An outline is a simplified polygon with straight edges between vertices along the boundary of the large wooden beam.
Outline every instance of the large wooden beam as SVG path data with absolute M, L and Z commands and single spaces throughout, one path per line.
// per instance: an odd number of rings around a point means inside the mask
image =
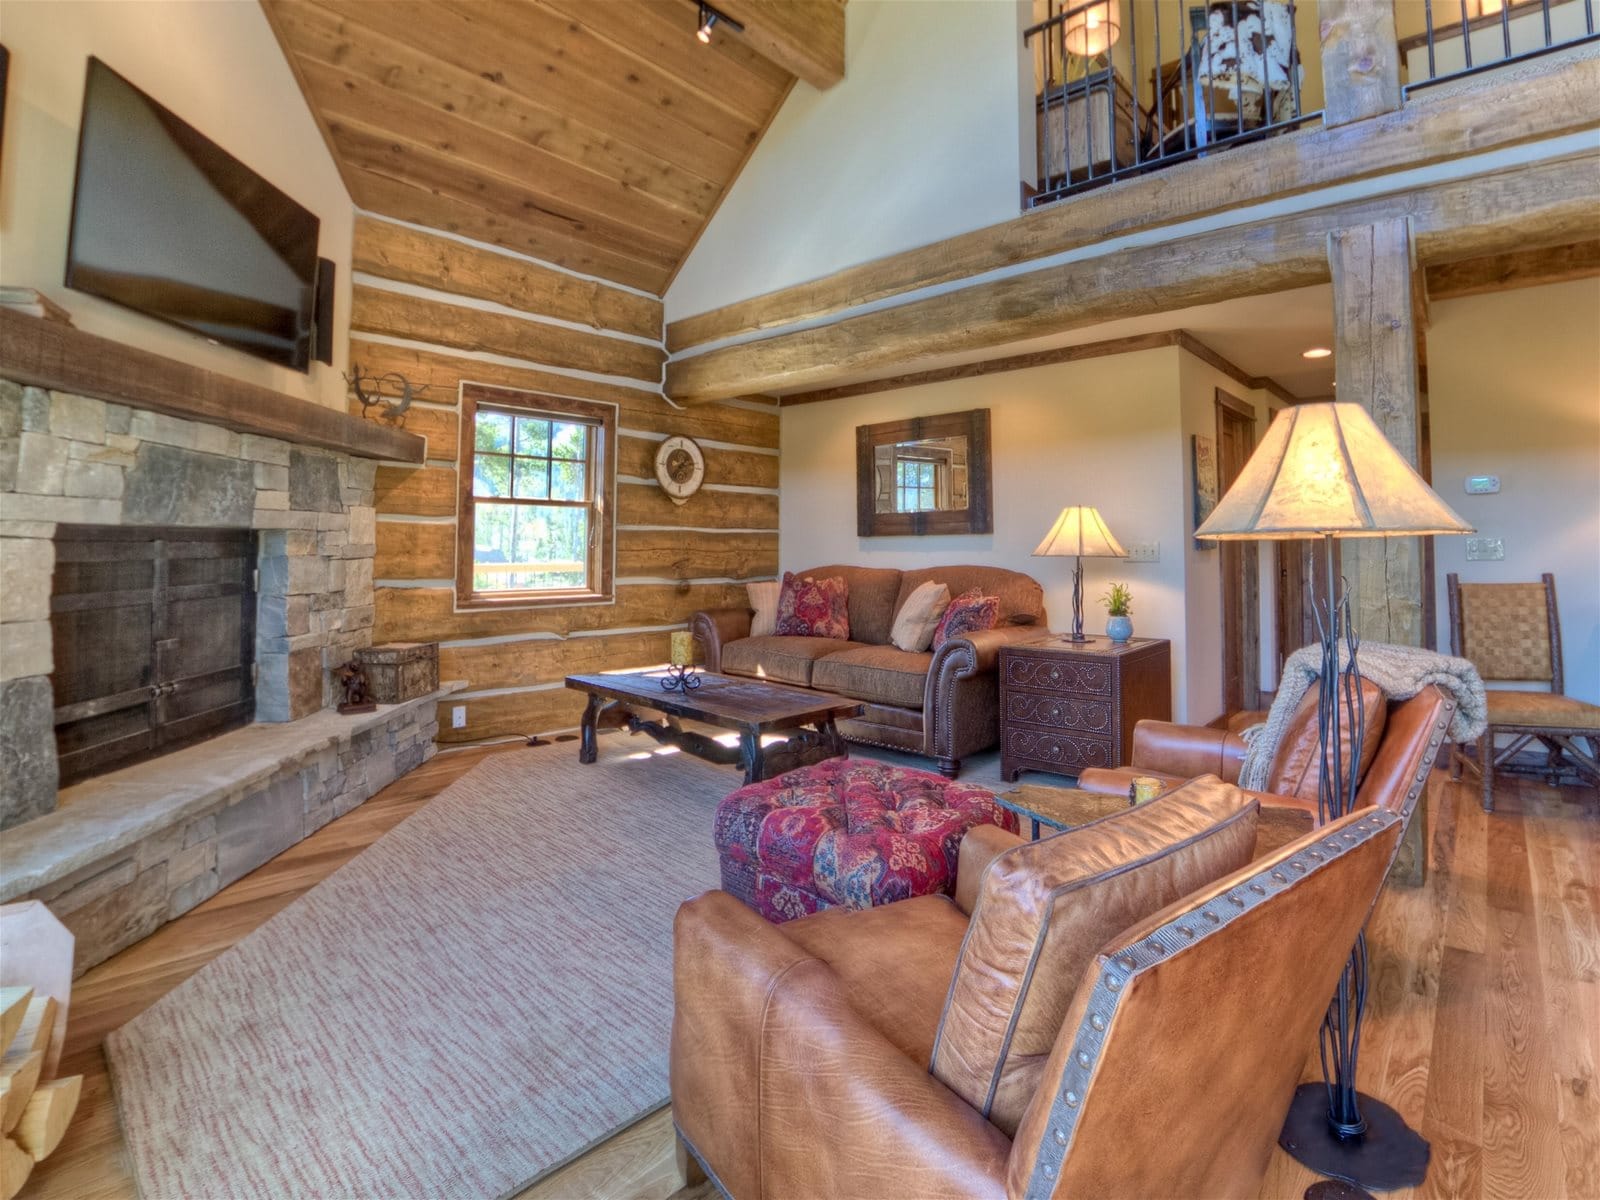
M 0 376 L 22 384 L 66 391 L 230 429 L 372 458 L 410 463 L 423 462 L 425 439 L 387 426 L 64 325 L 0 307 Z
M 1428 298 L 1434 302 L 1461 297 L 1600 276 L 1600 238 L 1571 244 L 1518 251 L 1460 262 L 1442 263 L 1430 267 L 1425 271 Z
M 773 63 L 822 91 L 841 81 L 845 73 L 845 0 L 718 0 L 713 6 L 745 27 L 741 36 L 746 44 Z
M 1396 36 L 1394 5 L 1387 0 L 1320 0 L 1319 21 L 1324 93 L 1323 116 L 1325 126 L 1336 127 L 1399 109 L 1403 103 L 1399 77 L 1400 54 Z
M 1326 282 L 1329 276 L 1325 237 L 1334 230 L 1396 218 L 1411 218 L 1421 263 L 1505 252 L 1513 247 L 1558 244 L 1590 235 L 1600 217 L 1600 156 L 1591 154 L 1412 190 L 1112 253 L 1038 270 L 812 328 L 711 351 L 667 364 L 666 393 L 677 401 L 700 402 L 759 392 L 781 392 L 821 387 L 849 374 L 880 371 L 939 354 L 988 348 L 1105 322 Z
M 1393 445 L 1415 467 L 1419 461 L 1418 363 L 1411 262 L 1411 233 L 1405 218 L 1395 217 L 1369 225 L 1337 230 L 1328 235 L 1328 253 L 1334 293 L 1336 363 L 1339 401 L 1361 403 Z M 1363 639 L 1420 647 L 1424 642 L 1422 544 L 1417 537 L 1345 540 L 1341 560 L 1357 628 Z
M 1455 96 L 1433 96 L 1371 121 L 1335 128 L 1310 128 L 1161 170 L 938 243 L 891 255 L 811 281 L 672 322 L 667 329 L 667 348 L 674 352 L 749 332 L 817 318 L 912 289 L 952 281 L 1137 232 L 1228 211 L 1266 200 L 1600 126 L 1600 59 L 1592 57 L 1553 65 L 1539 74 L 1508 80 L 1489 79 Z

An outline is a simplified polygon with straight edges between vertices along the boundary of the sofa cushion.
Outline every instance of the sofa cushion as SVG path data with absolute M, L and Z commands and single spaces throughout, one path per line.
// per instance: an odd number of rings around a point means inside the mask
M 838 565 L 826 565 L 800 573 L 817 578 L 836 577 L 845 579 L 848 591 L 847 602 L 851 639 L 865 644 L 882 645 L 888 643 L 894 615 L 898 608 L 902 573 L 893 569 Z
M 813 666 L 818 659 L 843 651 L 866 648 L 859 643 L 830 638 L 782 636 L 744 638 L 729 643 L 722 648 L 721 671 L 725 674 L 760 678 L 807 687 L 812 686 Z
M 777 610 L 782 584 L 777 580 L 750 582 L 746 585 L 748 601 L 753 611 L 749 635 L 758 637 L 771 636 L 776 633 Z
M 896 649 L 912 652 L 921 652 L 929 649 L 940 621 L 952 598 L 947 585 L 929 582 L 915 589 L 896 613 L 888 640 Z
M 1320 736 L 1318 716 L 1318 693 L 1312 689 L 1301 701 L 1284 732 L 1269 774 L 1266 790 L 1272 793 L 1317 801 L 1321 775 Z M 1386 725 L 1387 703 L 1385 695 L 1377 685 L 1363 676 L 1361 680 L 1361 700 L 1364 716 L 1364 732 L 1357 772 L 1357 783 L 1364 777 L 1376 754 Z M 1341 710 L 1340 757 L 1343 771 L 1349 769 L 1352 729 Z
M 953 597 L 975 589 L 986 595 L 998 597 L 997 626 L 1045 624 L 1042 586 L 1030 576 L 1003 568 L 971 565 L 956 565 L 904 571 L 894 608 L 896 612 L 915 588 L 925 582 L 932 581 L 947 584 Z
M 906 708 L 922 708 L 928 671 L 933 657 L 929 652 L 915 653 L 899 650 L 889 646 L 870 646 L 840 651 L 826 656 L 814 664 L 811 685 L 821 690 L 875 703 Z
M 953 599 L 939 621 L 932 640 L 932 648 L 936 653 L 948 640 L 964 637 L 969 634 L 993 629 L 996 624 L 999 602 L 996 596 L 983 594 L 975 589 Z
M 781 636 L 808 636 L 848 640 L 850 631 L 848 618 L 846 581 L 840 577 L 797 576 L 786 572 L 780 588 L 775 633 Z
M 1077 828 L 1004 851 L 986 869 L 944 1010 L 931 1064 L 932 1073 L 1005 1132 L 1013 1135 L 1034 1093 L 1081 978 L 1104 943 L 1129 926 L 1252 860 L 1258 805 L 1239 788 L 1206 775 L 1155 800 Z
M 966 917 L 945 895 L 912 898 L 864 910 L 834 908 L 781 925 L 782 934 L 834 969 L 854 1010 L 920 1067 L 929 1060 L 945 997 L 967 925 Z

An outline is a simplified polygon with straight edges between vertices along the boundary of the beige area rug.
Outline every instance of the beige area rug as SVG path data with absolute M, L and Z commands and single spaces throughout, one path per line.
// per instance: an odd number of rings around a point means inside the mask
M 606 737 L 599 764 L 581 767 L 574 742 L 490 757 L 367 850 L 114 1034 L 106 1041 L 123 1127 L 143 1200 L 364 1197 L 484 1200 L 513 1193 L 668 1101 L 667 1055 L 672 1005 L 672 919 L 679 902 L 718 884 L 711 822 L 716 802 L 739 783 L 738 773 L 682 755 L 649 754 L 645 740 Z

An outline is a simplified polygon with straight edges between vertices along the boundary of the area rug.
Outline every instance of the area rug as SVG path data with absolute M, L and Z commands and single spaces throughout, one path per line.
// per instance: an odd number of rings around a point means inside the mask
M 711 830 L 715 803 L 740 782 L 737 773 L 682 755 L 640 753 L 642 740 L 605 738 L 600 763 L 581 767 L 571 743 L 492 756 L 301 898 L 106 1040 L 125 1135 L 144 1200 L 179 1198 L 491 1198 L 510 1194 L 665 1104 L 672 995 L 671 920 L 681 900 L 717 885 Z

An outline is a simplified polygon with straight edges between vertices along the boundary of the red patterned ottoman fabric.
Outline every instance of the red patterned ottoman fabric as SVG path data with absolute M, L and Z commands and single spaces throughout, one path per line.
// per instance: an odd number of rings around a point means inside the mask
M 960 840 L 971 826 L 986 822 L 1016 831 L 1016 816 L 998 806 L 988 789 L 945 779 L 933 773 L 872 762 L 833 759 L 733 791 L 718 806 L 713 833 L 721 860 L 722 887 L 775 923 L 836 906 L 859 909 L 903 899 L 953 891 Z

